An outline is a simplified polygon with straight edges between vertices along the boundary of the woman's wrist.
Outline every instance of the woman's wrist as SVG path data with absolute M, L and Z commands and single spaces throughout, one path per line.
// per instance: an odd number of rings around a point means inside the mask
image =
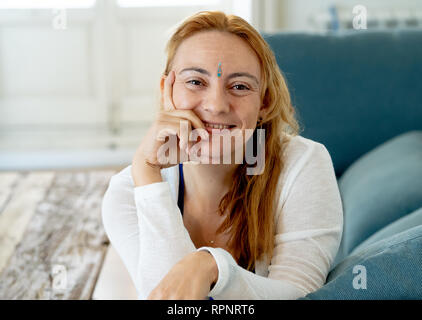
M 147 164 L 145 160 L 139 158 L 132 163 L 132 176 L 134 183 L 135 187 L 146 185 L 158 182 L 162 182 L 161 169 L 158 167 L 154 167 Z
M 205 269 L 204 272 L 207 276 L 208 281 L 210 286 L 210 290 L 213 288 L 216 283 L 218 279 L 218 267 L 216 262 L 212 254 L 209 252 L 205 250 L 200 250 L 202 251 L 197 251 L 196 254 L 200 256 L 202 260 L 201 262 Z

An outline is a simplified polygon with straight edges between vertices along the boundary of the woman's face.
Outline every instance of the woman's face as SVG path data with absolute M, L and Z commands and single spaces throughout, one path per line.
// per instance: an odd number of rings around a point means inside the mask
M 173 87 L 173 101 L 176 109 L 191 109 L 204 123 L 211 123 L 231 125 L 238 129 L 255 129 L 258 118 L 261 114 L 261 101 L 260 97 L 261 77 L 261 70 L 258 58 L 255 53 L 244 40 L 232 34 L 218 31 L 207 31 L 198 33 L 184 40 L 177 50 L 173 62 L 172 68 L 175 72 L 176 77 Z M 221 76 L 217 76 L 220 65 Z M 231 151 L 235 150 L 232 145 Z

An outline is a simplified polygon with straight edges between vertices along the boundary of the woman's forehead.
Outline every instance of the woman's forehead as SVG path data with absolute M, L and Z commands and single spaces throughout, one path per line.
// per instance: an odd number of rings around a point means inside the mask
M 202 67 L 205 69 L 215 68 L 217 72 L 218 64 L 221 64 L 222 70 L 233 72 L 245 71 L 254 72 L 259 79 L 260 73 L 260 67 L 258 58 L 255 53 L 245 41 L 237 36 L 227 33 L 212 31 L 214 32 L 201 32 L 188 38 L 183 41 L 177 50 L 174 62 L 174 67 L 178 69 L 182 69 L 193 65 Z

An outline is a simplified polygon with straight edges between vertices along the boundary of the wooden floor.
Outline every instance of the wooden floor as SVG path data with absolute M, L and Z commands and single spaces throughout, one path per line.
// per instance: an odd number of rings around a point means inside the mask
M 23 172 L 0 172 L 0 299 L 91 299 L 105 256 L 109 243 L 101 222 L 101 202 L 111 177 L 117 170 L 105 169 L 103 170 Z

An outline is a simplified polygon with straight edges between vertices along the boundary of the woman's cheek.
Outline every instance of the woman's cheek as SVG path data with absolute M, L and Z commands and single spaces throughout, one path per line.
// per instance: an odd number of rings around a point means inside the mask
M 233 112 L 236 114 L 236 118 L 240 120 L 240 126 L 245 129 L 248 129 L 255 128 L 255 120 L 257 116 L 256 113 L 255 107 L 251 109 L 251 106 L 247 104 L 242 104 L 236 103 L 238 104 L 233 104 Z
M 173 101 L 175 105 L 176 109 L 191 109 L 195 108 L 198 104 L 200 100 L 197 95 L 186 88 L 181 84 L 180 84 L 173 86 Z

